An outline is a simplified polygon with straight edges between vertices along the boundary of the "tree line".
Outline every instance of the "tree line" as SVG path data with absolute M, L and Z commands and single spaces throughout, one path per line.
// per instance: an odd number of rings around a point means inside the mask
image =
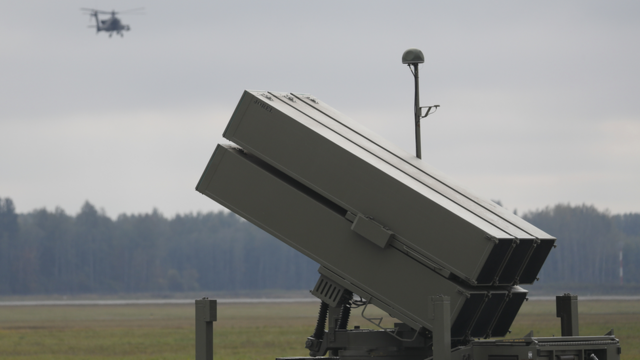
M 155 209 L 151 213 L 132 215 L 123 214 L 112 220 L 87 201 L 76 216 L 70 215 L 59 208 L 52 210 L 40 209 L 24 214 L 17 214 L 11 198 L 0 198 L 0 295 L 31 294 L 122 293 L 208 290 L 222 291 L 277 289 L 311 289 L 318 277 L 318 265 L 258 228 L 229 212 L 188 213 L 168 218 Z M 624 252 L 624 278 L 626 283 L 640 283 L 640 214 L 614 215 L 587 205 L 573 206 L 562 204 L 524 214 L 523 218 L 558 238 L 558 248 L 552 251 L 540 274 L 541 283 L 579 283 L 588 284 L 617 283 L 619 279 L 619 251 Z
M 612 215 L 609 211 L 600 211 L 593 206 L 587 205 L 571 206 L 564 203 L 555 206 L 526 213 L 523 218 L 548 233 L 557 238 L 557 248 L 552 250 L 539 275 L 542 283 L 605 284 L 620 284 L 620 252 L 623 252 L 623 267 L 624 283 L 633 284 L 640 284 L 640 213 L 632 213 Z
M 169 219 L 156 210 L 146 214 L 122 215 L 113 220 L 87 202 L 74 217 L 58 208 L 52 211 L 41 209 L 25 214 L 16 214 L 13 202 L 6 198 L 0 200 L 0 294 L 120 293 L 209 290 L 305 289 L 313 287 L 318 277 L 317 264 L 234 214 L 227 212 L 215 212 L 179 215 Z

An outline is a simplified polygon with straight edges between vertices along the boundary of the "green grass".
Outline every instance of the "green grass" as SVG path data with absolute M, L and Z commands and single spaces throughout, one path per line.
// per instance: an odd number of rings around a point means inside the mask
M 194 359 L 194 305 L 126 305 L 122 306 L 60 306 L 0 307 L 0 359 Z M 294 304 L 248 304 L 236 305 L 220 304 L 218 308 L 218 320 L 214 325 L 214 357 L 218 359 L 273 359 L 279 356 L 306 356 L 304 340 L 312 333 L 317 314 L 317 305 L 312 303 Z M 580 335 L 602 335 L 613 328 L 621 341 L 625 360 L 640 359 L 640 301 L 582 301 L 580 305 Z M 560 334 L 560 322 L 555 316 L 555 302 L 530 301 L 525 304 L 512 327 L 511 337 L 520 337 L 533 329 L 536 336 L 551 336 Z M 350 325 L 367 327 L 367 322 L 354 312 Z

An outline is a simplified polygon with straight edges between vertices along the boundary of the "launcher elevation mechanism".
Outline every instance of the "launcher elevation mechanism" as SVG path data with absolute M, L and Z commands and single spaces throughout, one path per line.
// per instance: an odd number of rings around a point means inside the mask
M 563 334 L 571 337 L 535 338 L 530 334 L 520 339 L 494 340 L 506 335 L 528 292 L 518 285 L 533 283 L 555 242 L 554 238 L 494 203 L 475 196 L 414 156 L 405 152 L 314 97 L 303 94 L 256 91 L 245 91 L 224 133 L 225 138 L 235 144 L 217 146 L 197 186 L 199 191 L 320 264 L 320 278 L 311 292 L 322 301 L 317 327 L 305 343 L 311 357 L 328 355 L 345 359 L 411 359 L 510 360 L 525 359 L 572 360 L 619 359 L 619 342 L 613 335 L 578 337 L 576 298 L 570 295 L 559 297 L 559 311 L 562 315 Z M 402 322 L 391 329 L 347 329 L 351 308 L 374 305 Z

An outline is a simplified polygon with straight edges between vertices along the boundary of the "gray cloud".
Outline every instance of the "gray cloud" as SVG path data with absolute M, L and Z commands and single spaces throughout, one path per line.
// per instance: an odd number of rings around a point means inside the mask
M 86 198 L 110 213 L 149 211 L 154 205 L 167 214 L 220 208 L 192 190 L 244 88 L 312 93 L 413 153 L 412 102 L 412 77 L 399 60 L 405 48 L 420 47 L 428 58 L 421 70 L 422 102 L 442 104 L 441 110 L 423 124 L 424 159 L 480 195 L 501 200 L 507 207 L 525 210 L 560 202 L 588 203 L 617 212 L 638 211 L 640 174 L 639 159 L 640 116 L 636 101 L 640 85 L 640 49 L 637 44 L 639 5 L 632 2 L 608 3 L 579 1 L 530 3 L 492 2 L 481 3 L 336 1 L 322 2 L 273 1 L 269 2 L 71 1 L 60 3 L 33 1 L 0 4 L 0 37 L 3 48 L 0 60 L 0 133 L 0 196 L 12 196 L 20 211 L 59 205 L 74 213 Z M 122 39 L 95 34 L 77 8 L 123 9 L 143 6 L 148 10 L 145 16 L 121 16 L 133 29 Z

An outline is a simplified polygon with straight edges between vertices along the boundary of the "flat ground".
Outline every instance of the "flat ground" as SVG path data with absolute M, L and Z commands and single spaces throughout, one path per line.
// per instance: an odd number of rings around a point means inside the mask
M 190 359 L 194 359 L 194 305 L 123 305 L 119 306 L 32 306 L 18 307 L 0 306 L 0 359 Z M 317 305 L 312 303 L 293 304 L 249 304 L 235 305 L 219 304 L 218 309 L 218 321 L 214 325 L 214 358 L 227 360 L 238 359 L 273 359 L 278 356 L 305 356 L 304 340 L 312 333 L 317 314 Z M 622 345 L 622 360 L 640 359 L 640 301 L 582 301 L 579 305 L 581 335 L 603 335 L 613 327 Z M 555 303 L 551 301 L 531 301 L 525 303 L 512 328 L 511 337 L 521 337 L 531 330 L 538 336 L 560 335 L 560 322 L 555 316 Z M 369 327 L 358 311 L 354 311 L 350 325 Z

